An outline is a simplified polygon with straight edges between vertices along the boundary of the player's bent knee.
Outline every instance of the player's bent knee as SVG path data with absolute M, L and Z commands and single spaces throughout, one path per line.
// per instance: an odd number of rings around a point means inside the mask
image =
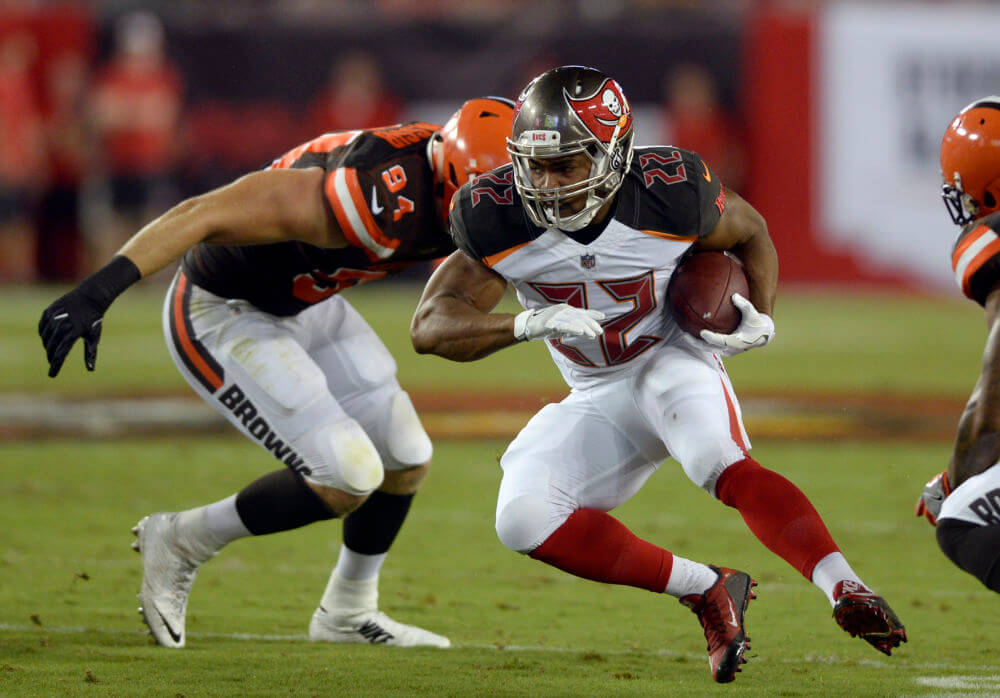
M 715 497 L 716 484 L 723 471 L 730 465 L 741 460 L 745 455 L 741 452 L 737 452 L 725 448 L 720 444 L 708 444 L 706 448 L 701 449 L 698 453 L 682 461 L 682 467 L 689 478 L 692 482 Z
M 386 470 L 384 479 L 378 489 L 389 494 L 405 495 L 415 493 L 426 476 L 429 470 L 429 463 L 414 467 L 396 470 Z
M 321 425 L 297 440 L 296 444 L 311 470 L 304 476 L 311 483 L 341 491 L 351 495 L 368 495 L 383 482 L 384 472 L 382 461 L 373 443 L 359 424 L 352 419 L 341 419 Z
M 388 411 L 388 423 L 386 433 L 386 444 L 391 458 L 401 464 L 415 466 L 429 462 L 432 455 L 432 444 L 416 412 L 408 393 L 401 390 L 392 395 Z
M 504 546 L 516 552 L 528 554 L 540 545 L 565 519 L 554 520 L 551 507 L 543 497 L 527 495 L 516 498 L 505 504 L 498 512 L 495 525 L 498 537 Z
M 306 480 L 306 484 L 332 513 L 338 517 L 342 518 L 356 509 L 367 499 L 368 495 L 361 495 L 351 494 L 335 488 L 321 485 Z

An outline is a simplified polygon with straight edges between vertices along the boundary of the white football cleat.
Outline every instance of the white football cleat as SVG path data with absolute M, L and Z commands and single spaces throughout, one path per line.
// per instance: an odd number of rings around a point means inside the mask
M 320 605 L 314 613 L 309 628 L 309 639 L 314 642 L 383 644 L 392 646 L 407 647 L 425 646 L 448 648 L 451 644 L 449 639 L 418 627 L 403 624 L 393 620 L 380 611 L 373 609 L 336 609 L 332 613 Z
M 154 513 L 142 519 L 131 531 L 137 536 L 131 547 L 142 555 L 143 579 L 138 598 L 140 602 L 139 611 L 158 644 L 171 648 L 182 648 L 185 644 L 185 618 L 187 601 L 200 563 L 191 558 L 178 544 L 175 528 L 176 513 Z

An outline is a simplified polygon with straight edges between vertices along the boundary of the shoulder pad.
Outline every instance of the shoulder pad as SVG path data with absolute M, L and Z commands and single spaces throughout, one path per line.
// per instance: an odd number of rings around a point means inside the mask
M 709 235 L 715 228 L 725 208 L 725 198 L 721 183 L 705 162 L 696 153 L 671 146 L 652 146 L 636 148 L 628 179 L 636 185 L 622 188 L 626 209 L 632 208 L 637 227 L 678 236 L 699 238 Z
M 963 228 L 952 250 L 952 266 L 957 284 L 965 295 L 981 305 L 985 305 L 987 295 L 1000 280 L 1000 213 L 994 213 Z
M 453 201 L 450 219 L 450 230 L 456 246 L 468 254 L 489 264 L 490 257 L 536 238 L 544 231 L 530 224 L 526 218 L 521 200 L 514 187 L 512 165 L 508 164 L 479 176 L 474 182 L 467 183 L 460 188 Z

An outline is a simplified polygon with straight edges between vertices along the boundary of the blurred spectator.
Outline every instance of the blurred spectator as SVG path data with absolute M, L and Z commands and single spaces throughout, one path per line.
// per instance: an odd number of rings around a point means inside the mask
M 45 72 L 43 85 L 46 99 L 45 130 L 49 158 L 50 180 L 42 196 L 38 219 L 37 264 L 39 278 L 46 280 L 70 281 L 78 278 L 82 270 L 82 242 L 80 212 L 80 192 L 92 158 L 92 145 L 85 115 L 89 81 L 89 68 L 85 56 L 70 50 L 53 58 Z
M 664 144 L 673 144 L 699 154 L 718 175 L 726 186 L 738 192 L 742 190 L 744 175 L 744 145 L 742 136 L 733 117 L 720 102 L 715 80 L 705 67 L 695 64 L 681 64 L 665 75 L 664 82 L 664 100 L 662 114 L 662 135 Z
M 400 123 L 404 104 L 385 85 L 381 70 L 374 57 L 367 52 L 359 51 L 347 54 L 338 59 L 332 67 L 328 83 L 312 103 L 307 120 L 310 130 L 307 138 L 323 132 L 367 128 Z
M 45 180 L 46 166 L 43 128 L 32 80 L 32 69 L 37 53 L 37 46 L 32 35 L 25 29 L 15 29 L 0 36 L 0 153 L 0 281 L 29 281 L 35 277 L 35 232 L 32 215 Z
M 107 181 L 110 210 L 93 230 L 88 230 L 89 264 L 91 268 L 110 257 L 129 237 L 154 216 L 174 203 L 173 171 L 180 154 L 177 150 L 181 112 L 183 104 L 183 86 L 179 72 L 166 56 L 163 26 L 156 16 L 146 11 L 138 11 L 122 16 L 115 26 L 115 53 L 98 74 L 93 94 L 93 119 L 100 150 L 99 154 Z
M 513 82 L 508 85 L 507 94 L 501 95 L 516 100 L 523 89 L 537 76 L 555 67 L 566 64 L 554 53 L 546 48 L 532 54 L 519 64 L 513 76 Z
M 302 124 L 293 109 L 284 103 L 271 100 L 262 100 L 246 103 L 231 103 L 224 100 L 206 100 L 192 106 L 185 116 L 185 127 L 189 153 L 180 169 L 185 198 L 225 184 L 249 170 L 258 169 L 270 164 L 276 153 L 286 152 L 302 140 L 301 134 Z M 303 138 L 309 138 L 320 134 L 325 129 L 320 129 Z

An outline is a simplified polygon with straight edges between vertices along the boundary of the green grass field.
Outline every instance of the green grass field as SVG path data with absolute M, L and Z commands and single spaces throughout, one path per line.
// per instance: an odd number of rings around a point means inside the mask
M 201 570 L 189 604 L 188 648 L 175 652 L 152 645 L 135 609 L 142 568 L 128 529 L 146 513 L 195 506 L 230 494 L 275 466 L 259 449 L 239 438 L 183 435 L 157 439 L 0 441 L 0 695 L 604 696 L 755 695 L 997 695 L 1000 681 L 989 624 L 998 598 L 945 561 L 927 524 L 912 517 L 912 503 L 924 480 L 946 464 L 950 444 L 913 441 L 756 440 L 756 458 L 791 478 L 810 496 L 853 565 L 867 582 L 886 596 L 907 626 L 910 640 L 889 659 L 835 627 L 824 595 L 752 538 L 737 514 L 700 492 L 671 460 L 616 514 L 637 533 L 686 557 L 746 569 L 761 582 L 746 621 L 753 640 L 750 661 L 733 685 L 717 686 L 710 679 L 701 629 L 692 613 L 669 597 L 579 580 L 504 549 L 492 530 L 501 441 L 438 441 L 434 468 L 382 573 L 381 606 L 388 614 L 450 636 L 455 647 L 446 651 L 316 645 L 306 641 L 306 629 L 340 544 L 338 521 L 233 544 Z M 785 294 L 779 301 L 775 345 L 729 362 L 739 391 L 965 397 L 977 375 L 984 334 L 981 310 L 959 300 L 813 292 Z M 0 290 L 0 393 L 76 395 L 187 391 L 166 354 L 159 328 L 159 290 L 139 288 L 123 297 L 108 316 L 96 374 L 86 374 L 77 348 L 57 381 L 48 380 L 34 323 L 57 289 Z M 405 328 L 418 291 L 384 285 L 358 289 L 350 296 L 397 356 L 404 385 L 427 390 L 560 390 L 560 381 L 541 346 L 516 347 L 477 364 L 459 365 L 409 352 Z

